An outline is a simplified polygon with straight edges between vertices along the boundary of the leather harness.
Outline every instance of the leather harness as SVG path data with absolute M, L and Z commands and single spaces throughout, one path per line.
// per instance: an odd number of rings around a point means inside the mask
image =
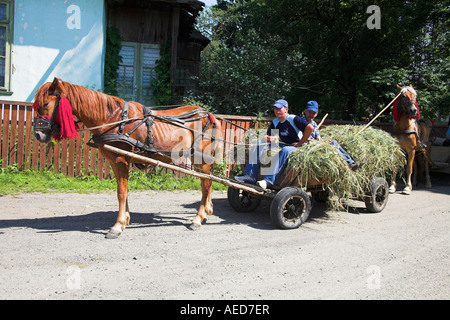
M 157 150 L 154 147 L 153 135 L 151 128 L 154 123 L 154 118 L 159 120 L 164 121 L 187 130 L 196 131 L 184 125 L 185 123 L 197 121 L 207 117 L 208 121 L 203 128 L 202 132 L 195 138 L 191 146 L 188 150 L 179 151 L 179 156 L 200 156 L 207 161 L 211 163 L 215 160 L 214 156 L 204 154 L 197 149 L 205 133 L 212 124 L 213 130 L 211 136 L 211 151 L 213 152 L 216 143 L 217 125 L 214 116 L 205 109 L 196 109 L 179 115 L 167 116 L 160 116 L 152 114 L 151 107 L 143 107 L 143 114 L 144 118 L 138 123 L 129 132 L 124 132 L 125 125 L 128 119 L 128 102 L 125 102 L 121 116 L 121 121 L 117 133 L 105 133 L 98 135 L 93 135 L 91 139 L 87 144 L 92 147 L 98 147 L 98 143 L 119 142 L 124 142 L 137 149 L 142 152 L 154 155 L 157 154 L 167 156 L 173 154 L 173 151 Z M 131 134 L 137 130 L 140 126 L 145 124 L 147 128 L 148 140 L 144 143 L 131 137 Z
M 423 136 L 422 136 L 419 134 L 417 125 L 419 126 L 421 130 L 423 130 L 422 127 L 424 121 L 422 119 L 418 119 L 420 120 L 414 122 L 414 129 L 412 129 L 401 131 L 392 131 L 391 134 L 395 136 L 396 135 L 404 135 L 415 134 L 419 143 L 420 149 L 424 149 L 427 147 L 427 143 L 430 141 L 424 142 L 423 140 Z

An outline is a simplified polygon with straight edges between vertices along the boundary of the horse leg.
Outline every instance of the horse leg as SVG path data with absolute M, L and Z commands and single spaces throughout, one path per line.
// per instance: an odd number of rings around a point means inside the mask
M 396 177 L 398 169 L 396 168 L 395 168 L 392 174 L 392 179 L 391 184 L 389 188 L 389 193 L 393 194 L 394 192 L 395 194 L 396 188 Z
M 190 230 L 198 230 L 201 226 L 201 224 L 206 217 L 205 213 L 210 216 L 213 212 L 213 208 L 211 196 L 212 190 L 212 181 L 207 179 L 201 179 L 202 197 L 201 201 L 196 217 L 192 220 L 192 224 L 190 226 Z M 209 165 L 204 165 L 202 170 L 209 170 Z
M 213 211 L 212 196 L 211 197 L 212 191 L 212 181 L 204 179 L 202 182 L 202 193 L 206 193 L 205 207 L 205 211 L 207 215 L 212 215 Z M 204 192 L 203 190 L 204 188 L 205 190 Z
M 414 163 L 415 151 L 414 149 L 408 151 L 408 161 L 407 166 L 406 181 L 406 185 L 402 192 L 402 193 L 407 195 L 411 194 L 412 187 L 411 178 Z
M 111 239 L 115 239 L 119 237 L 124 230 L 127 224 L 129 224 L 130 218 L 128 203 L 128 192 L 127 188 L 128 186 L 128 182 L 129 168 L 127 164 L 123 163 L 114 163 L 112 167 L 116 177 L 117 183 L 117 196 L 119 204 L 119 210 L 116 222 L 106 235 L 106 238 Z

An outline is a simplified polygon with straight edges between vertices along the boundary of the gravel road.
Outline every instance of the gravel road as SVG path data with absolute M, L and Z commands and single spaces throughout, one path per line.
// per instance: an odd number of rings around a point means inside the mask
M 198 232 L 187 229 L 195 214 L 200 198 L 200 191 L 178 192 L 130 192 L 131 224 L 117 240 L 108 240 L 103 237 L 116 219 L 117 203 L 115 193 L 87 194 L 38 193 L 0 196 L 0 299 L 276 299 L 450 299 L 450 231 L 450 177 L 434 175 L 432 189 L 416 188 L 410 197 L 397 193 L 390 196 L 386 209 L 378 214 L 368 213 L 362 202 L 352 202 L 353 207 L 347 212 L 327 211 L 325 204 L 315 203 L 309 220 L 297 230 L 278 230 L 273 224 L 268 213 L 269 203 L 264 201 L 258 210 L 250 214 L 236 213 L 228 204 L 226 193 L 215 191 L 213 195 L 214 213 Z

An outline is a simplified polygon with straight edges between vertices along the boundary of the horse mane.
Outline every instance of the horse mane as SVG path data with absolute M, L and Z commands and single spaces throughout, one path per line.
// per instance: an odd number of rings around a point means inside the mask
M 88 118 L 96 120 L 105 121 L 118 109 L 122 107 L 124 103 L 123 99 L 100 92 L 59 80 L 59 88 L 61 90 L 60 94 L 68 99 L 72 108 L 74 114 L 78 114 L 82 118 Z M 35 100 L 39 102 L 41 106 L 48 95 L 54 95 L 58 93 L 51 91 L 52 82 L 47 82 L 40 87 L 36 93 Z

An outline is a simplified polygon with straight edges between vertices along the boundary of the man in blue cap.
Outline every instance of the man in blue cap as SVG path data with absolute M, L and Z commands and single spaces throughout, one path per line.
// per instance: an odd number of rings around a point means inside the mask
M 315 101 L 308 101 L 305 111 L 305 115 L 301 119 L 302 122 L 306 122 L 312 126 L 313 130 L 308 140 L 316 140 L 320 141 L 321 139 L 318 126 L 314 120 L 318 113 L 318 103 Z M 336 140 L 330 140 L 330 144 L 334 146 L 343 159 L 348 163 L 350 169 L 355 170 L 359 168 L 363 163 L 355 162 L 349 154 L 340 146 Z
M 288 158 L 289 154 L 308 141 L 317 140 L 321 140 L 317 124 L 314 120 L 318 113 L 318 103 L 315 101 L 309 101 L 306 106 L 303 117 L 288 113 L 288 105 L 287 100 L 276 100 L 273 107 L 276 118 L 271 123 L 263 140 L 269 143 L 280 143 L 280 147 L 282 147 L 277 156 L 272 159 L 272 163 L 268 171 L 263 180 L 256 181 L 259 171 L 261 157 L 268 145 L 264 145 L 258 144 L 253 150 L 248 163 L 244 171 L 244 176 L 236 176 L 235 179 L 241 182 L 255 184 L 263 188 L 269 188 L 274 185 L 288 163 Z M 361 164 L 356 162 L 341 148 L 337 142 L 333 140 L 331 144 L 335 146 L 340 154 L 348 163 L 351 169 L 356 170 Z
M 278 154 L 273 158 L 272 163 L 263 180 L 256 181 L 259 171 L 260 163 L 260 159 L 269 144 L 259 144 L 254 148 L 244 172 L 244 176 L 236 176 L 235 180 L 246 183 L 256 184 L 263 188 L 270 188 L 277 180 L 283 171 L 288 161 L 288 155 L 308 140 L 314 129 L 306 120 L 302 120 L 298 115 L 288 114 L 288 102 L 282 99 L 276 101 L 273 105 L 273 109 L 276 117 L 271 123 L 263 140 L 270 144 L 280 144 L 281 149 Z

